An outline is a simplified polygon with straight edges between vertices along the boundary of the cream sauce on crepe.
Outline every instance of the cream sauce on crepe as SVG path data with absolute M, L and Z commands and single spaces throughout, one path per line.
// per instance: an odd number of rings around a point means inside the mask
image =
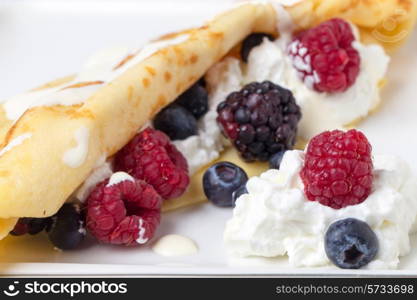
M 25 111 L 31 108 L 39 106 L 70 105 L 82 104 L 101 87 L 105 84 L 113 80 L 122 74 L 128 69 L 144 60 L 158 51 L 169 46 L 178 44 L 184 42 L 189 38 L 189 34 L 181 34 L 174 38 L 152 42 L 138 51 L 130 51 L 125 48 L 120 48 L 109 51 L 101 52 L 91 57 L 82 70 L 71 82 L 56 87 L 33 91 L 12 97 L 4 101 L 3 105 L 7 118 L 12 121 L 15 121 L 21 117 Z

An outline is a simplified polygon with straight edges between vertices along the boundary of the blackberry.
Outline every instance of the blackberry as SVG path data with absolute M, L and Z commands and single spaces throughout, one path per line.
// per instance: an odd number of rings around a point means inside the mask
M 232 141 L 244 160 L 249 161 L 256 161 L 254 160 L 267 161 L 275 153 L 291 149 L 294 147 L 298 124 L 301 118 L 301 111 L 290 91 L 268 81 L 260 83 L 256 81 L 245 86 L 238 92 L 234 92 L 229 95 L 226 100 L 220 103 L 217 108 L 218 115 L 217 119 L 218 123 L 222 129 L 224 135 Z
M 264 38 L 266 38 L 271 41 L 273 41 L 273 36 L 265 33 L 253 33 L 246 37 L 244 41 L 242 42 L 241 53 L 241 57 L 244 62 L 247 62 L 250 53 L 253 48 L 259 45 L 263 42 Z

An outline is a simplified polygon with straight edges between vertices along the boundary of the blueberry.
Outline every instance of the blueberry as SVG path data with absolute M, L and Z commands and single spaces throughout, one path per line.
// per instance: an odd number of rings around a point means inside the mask
M 41 232 L 48 227 L 52 219 L 48 218 L 20 218 L 14 228 L 10 233 L 11 235 L 18 236 L 26 234 L 35 235 Z
M 271 156 L 269 160 L 269 165 L 270 169 L 279 169 L 280 167 L 281 162 L 284 155 L 286 151 L 279 151 Z
M 232 194 L 233 206 L 235 205 L 236 201 L 241 195 L 249 193 L 248 192 L 246 186 L 247 185 L 242 185 L 242 186 L 235 190 Z
M 49 229 L 48 230 L 48 235 L 50 240 L 54 246 L 60 249 L 65 250 L 73 249 L 79 246 L 83 240 L 85 236 L 84 221 L 79 205 L 71 203 L 65 203 L 57 213 L 52 217 L 52 221 Z
M 243 169 L 232 163 L 228 162 L 220 162 L 211 166 L 205 173 L 203 177 L 203 186 L 204 192 L 208 199 L 216 205 L 223 207 L 234 207 L 233 192 L 239 188 L 245 185 L 248 179 L 247 175 Z
M 352 218 L 349 218 L 337 221 L 330 225 L 325 235 L 325 250 L 329 260 L 339 267 L 345 269 L 358 269 L 366 265 L 375 258 L 379 247 L 377 237 L 368 224 L 362 221 Z
M 189 137 L 197 134 L 198 130 L 197 122 L 195 118 L 188 110 L 181 106 L 176 104 L 171 104 L 158 113 L 155 117 L 153 123 L 155 129 L 159 130 L 165 133 L 169 136 L 171 140 L 183 140 Z
M 207 113 L 208 109 L 208 94 L 206 90 L 200 82 L 198 82 L 192 86 L 175 100 L 175 103 L 185 108 L 192 113 L 197 120 L 205 114 Z
M 246 37 L 242 44 L 241 53 L 241 57 L 244 62 L 247 62 L 251 50 L 255 47 L 261 44 L 265 38 L 269 39 L 271 41 L 273 40 L 273 36 L 265 33 L 253 33 Z

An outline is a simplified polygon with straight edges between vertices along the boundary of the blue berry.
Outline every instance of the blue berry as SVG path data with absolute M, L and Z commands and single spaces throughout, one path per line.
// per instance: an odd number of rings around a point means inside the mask
M 284 155 L 286 151 L 279 151 L 271 156 L 269 160 L 269 165 L 270 169 L 279 169 Z
M 247 185 L 243 185 L 237 189 L 232 193 L 233 205 L 234 206 L 236 202 L 236 201 L 241 195 L 249 193 L 248 192 L 246 186 Z
M 35 235 L 41 232 L 48 227 L 52 219 L 48 218 L 20 218 L 14 228 L 10 233 L 11 235 L 18 236 L 26 234 Z
M 211 166 L 205 173 L 203 177 L 203 186 L 204 192 L 208 199 L 216 205 L 223 207 L 234 207 L 233 192 L 239 188 L 245 185 L 248 179 L 247 175 L 243 169 L 232 163 L 228 162 L 220 162 Z
M 155 129 L 159 130 L 163 132 L 169 136 L 171 140 L 183 140 L 189 137 L 197 134 L 198 128 L 196 119 L 188 110 L 181 106 L 177 104 L 171 104 L 165 108 L 155 116 L 153 123 Z
M 254 33 L 252 34 L 251 34 L 247 37 L 245 39 L 242 43 L 241 53 L 241 57 L 244 62 L 247 62 L 250 53 L 253 48 L 259 45 L 263 42 L 264 38 L 266 38 L 271 41 L 273 40 L 273 36 L 265 33 Z
M 73 249 L 79 246 L 83 240 L 85 236 L 84 221 L 80 208 L 77 204 L 69 203 L 65 203 L 57 213 L 52 218 L 52 222 L 48 231 L 48 235 L 50 240 L 54 246 L 60 249 L 65 250 Z
M 198 82 L 192 86 L 175 100 L 175 104 L 182 106 L 188 110 L 197 120 L 207 113 L 208 109 L 208 94 L 205 88 Z
M 330 261 L 331 261 L 337 266 L 344 269 L 358 269 L 366 265 L 374 259 L 378 251 L 379 246 L 377 237 L 376 235 L 367 223 L 353 218 L 349 218 L 337 221 L 330 225 L 325 235 L 325 251 Z

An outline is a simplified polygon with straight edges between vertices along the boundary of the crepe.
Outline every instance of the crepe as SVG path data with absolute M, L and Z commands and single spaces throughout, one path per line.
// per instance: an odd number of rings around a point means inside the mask
M 205 74 L 210 67 L 239 45 L 246 36 L 253 32 L 264 32 L 278 35 L 276 9 L 270 4 L 251 3 L 239 6 L 217 17 L 202 27 L 164 36 L 138 53 L 130 53 L 106 69 L 106 76 L 99 76 L 67 77 L 48 84 L 36 91 L 41 93 L 53 90 L 55 95 L 60 95 L 58 102 L 53 96 L 41 106 L 35 103 L 19 113 L 19 106 L 3 104 L 0 112 L 2 151 L 0 155 L 0 239 L 12 229 L 18 217 L 44 217 L 53 215 L 83 182 L 97 165 L 120 149 L 158 112 Z M 410 30 L 415 19 L 416 1 L 369 1 L 304 1 L 286 9 L 300 28 L 306 28 L 330 17 L 342 16 L 359 25 L 366 35 L 378 26 L 387 17 L 392 15 L 392 7 L 406 7 L 408 15 L 399 19 L 400 27 Z M 179 199 L 167 201 L 166 210 L 205 200 L 201 188 L 202 170 L 193 177 L 189 191 Z M 260 172 L 266 166 L 252 164 L 245 167 L 250 176 Z M 372 13 L 378 2 L 392 6 L 381 13 Z M 370 5 L 370 12 L 364 16 L 361 10 L 363 5 Z M 391 49 L 397 47 L 401 42 L 387 44 L 382 42 L 383 46 Z M 68 98 L 69 91 L 77 93 L 80 99 Z M 229 152 L 227 160 L 238 161 L 237 156 Z

